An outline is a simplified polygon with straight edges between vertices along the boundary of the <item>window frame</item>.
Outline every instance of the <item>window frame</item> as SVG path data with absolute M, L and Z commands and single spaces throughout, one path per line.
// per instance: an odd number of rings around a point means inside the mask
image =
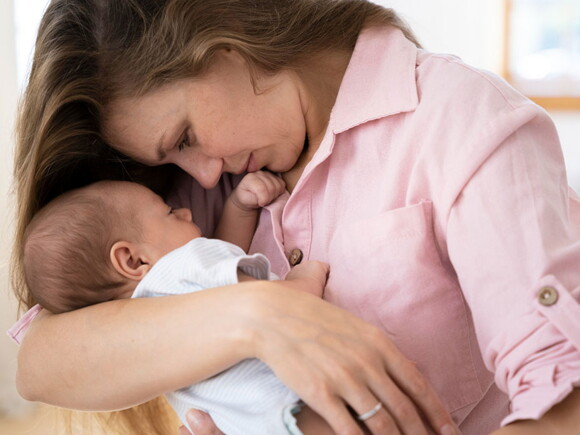
M 518 0 L 503 0 L 504 8 L 504 26 L 503 49 L 501 72 L 502 76 L 515 87 L 517 88 L 517 83 L 513 78 L 513 74 L 510 69 L 511 29 L 512 14 L 514 13 L 514 7 L 513 3 Z M 526 96 L 538 104 L 546 109 L 561 110 L 580 110 L 580 96 L 555 94 L 553 95 L 535 95 L 526 91 Z

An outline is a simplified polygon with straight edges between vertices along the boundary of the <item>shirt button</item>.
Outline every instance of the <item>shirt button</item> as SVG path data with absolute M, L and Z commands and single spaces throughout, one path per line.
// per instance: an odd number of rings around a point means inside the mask
M 289 258 L 289 262 L 291 266 L 295 266 L 301 262 L 303 258 L 303 254 L 301 250 L 297 248 L 296 248 L 291 251 Z
M 552 287 L 543 287 L 538 294 L 538 299 L 541 304 L 545 306 L 552 306 L 557 302 L 558 298 L 558 294 L 557 290 Z

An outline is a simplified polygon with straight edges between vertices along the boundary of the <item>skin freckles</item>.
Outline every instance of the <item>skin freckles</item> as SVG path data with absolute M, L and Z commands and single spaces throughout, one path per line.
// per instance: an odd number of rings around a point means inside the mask
M 194 177 L 206 188 L 214 187 L 223 172 L 235 173 L 254 172 L 262 168 L 275 172 L 284 172 L 293 168 L 301 155 L 309 123 L 302 84 L 295 73 L 283 72 L 271 77 L 265 77 L 259 80 L 259 91 L 255 93 L 250 80 L 249 70 L 241 57 L 232 51 L 223 51 L 217 56 L 214 64 L 202 78 L 190 79 L 166 85 L 141 97 L 123 98 L 113 102 L 110 108 L 110 116 L 105 125 L 105 131 L 109 141 L 122 152 L 146 164 L 174 163 Z

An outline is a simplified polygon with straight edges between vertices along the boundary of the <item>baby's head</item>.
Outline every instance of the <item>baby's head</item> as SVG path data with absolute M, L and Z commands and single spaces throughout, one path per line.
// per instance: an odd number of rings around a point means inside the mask
M 192 223 L 190 210 L 185 209 L 173 210 L 157 195 L 143 186 L 131 182 L 102 181 L 64 194 L 47 204 L 33 219 L 26 230 L 24 248 L 24 269 L 26 282 L 36 301 L 53 313 L 59 313 L 114 299 L 130 297 L 137 284 L 162 256 L 201 235 L 199 229 Z

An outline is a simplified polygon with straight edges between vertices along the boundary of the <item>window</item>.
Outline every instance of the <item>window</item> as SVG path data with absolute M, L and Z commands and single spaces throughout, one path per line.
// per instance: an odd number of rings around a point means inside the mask
M 504 69 L 504 76 L 516 88 L 539 104 L 550 109 L 580 109 L 580 0 L 505 0 L 506 16 L 506 27 Z

